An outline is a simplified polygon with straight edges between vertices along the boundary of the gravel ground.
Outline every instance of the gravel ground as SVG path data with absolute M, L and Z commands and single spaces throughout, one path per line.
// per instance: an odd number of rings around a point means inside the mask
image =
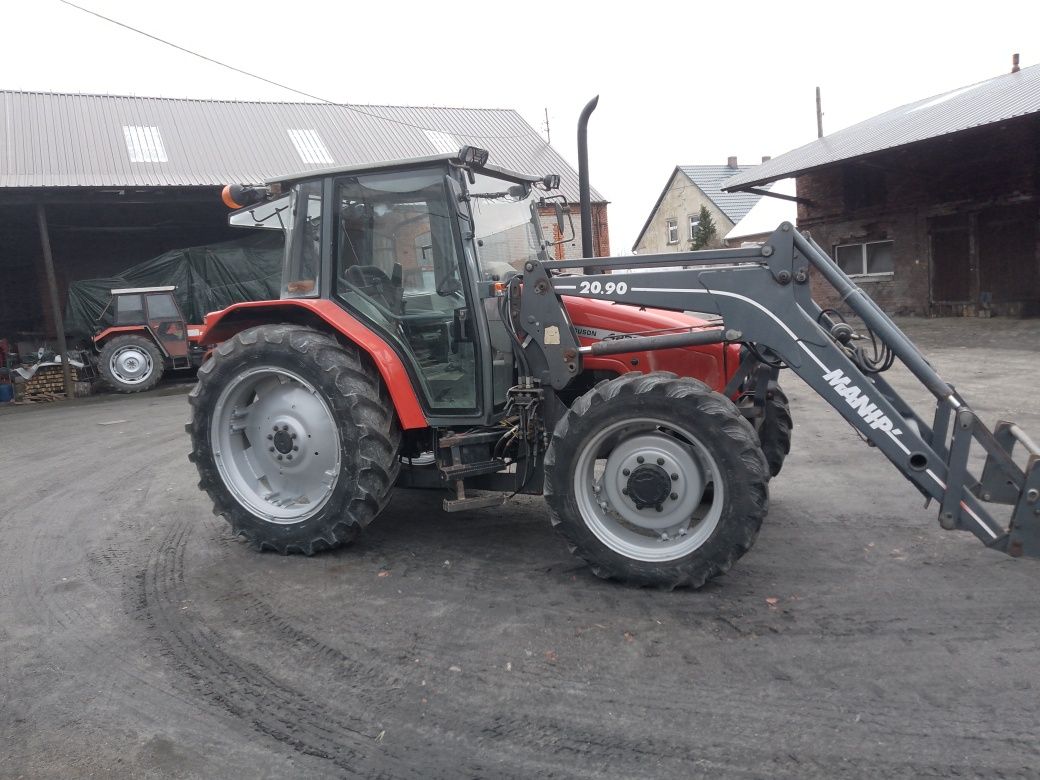
M 186 400 L 182 392 L 0 411 L 0 477 L 6 507 L 0 522 L 0 777 L 378 777 L 382 778 L 995 776 L 1036 778 L 1040 772 L 1040 710 L 1032 681 L 1040 662 L 1039 564 L 988 551 L 969 535 L 941 531 L 917 492 L 797 379 L 787 378 L 796 423 L 794 452 L 771 488 L 771 511 L 755 548 L 727 575 L 701 591 L 656 592 L 601 582 L 571 557 L 549 527 L 541 500 L 520 499 L 503 510 L 445 516 L 433 494 L 401 492 L 358 544 L 310 559 L 254 553 L 230 535 L 224 521 L 212 515 L 186 456 Z M 1040 323 L 991 320 L 907 321 L 904 326 L 989 423 L 1007 416 L 1040 435 L 1040 401 L 1035 387 Z

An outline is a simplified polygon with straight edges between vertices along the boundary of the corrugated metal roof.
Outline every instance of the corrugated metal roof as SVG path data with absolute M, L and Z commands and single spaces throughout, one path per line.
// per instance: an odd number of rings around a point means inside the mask
M 0 91 L 0 187 L 120 187 L 217 186 L 228 183 L 259 183 L 276 176 L 312 169 L 430 156 L 471 144 L 489 148 L 493 164 L 526 173 L 560 173 L 562 191 L 570 200 L 578 201 L 578 173 L 514 110 L 202 100 L 57 93 Z M 593 189 L 592 201 L 605 202 L 603 196 Z
M 785 221 L 795 225 L 797 217 L 797 206 L 795 202 L 775 197 L 762 196 L 754 206 L 725 236 L 726 241 L 734 241 L 773 232 Z M 795 196 L 797 191 L 794 178 L 780 180 L 767 186 L 770 192 L 781 195 Z
M 772 159 L 750 171 L 737 174 L 723 183 L 725 190 L 753 186 L 798 174 L 822 166 L 932 138 L 1040 112 L 1040 64 L 899 107 L 824 137 Z
M 695 183 L 714 204 L 734 223 L 739 222 L 759 200 L 760 195 L 742 192 L 735 193 L 723 192 L 721 185 L 734 175 L 734 169 L 726 165 L 682 165 L 678 168 Z M 756 165 L 744 165 L 735 169 L 743 173 L 748 172 L 761 167 Z

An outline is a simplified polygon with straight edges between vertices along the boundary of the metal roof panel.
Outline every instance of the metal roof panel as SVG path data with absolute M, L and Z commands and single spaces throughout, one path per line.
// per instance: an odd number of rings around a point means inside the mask
M 933 138 L 1040 112 L 1040 64 L 901 106 L 816 140 L 776 157 L 749 171 L 742 171 L 723 182 L 722 189 L 729 191 L 744 187 L 756 186 L 827 165 Z

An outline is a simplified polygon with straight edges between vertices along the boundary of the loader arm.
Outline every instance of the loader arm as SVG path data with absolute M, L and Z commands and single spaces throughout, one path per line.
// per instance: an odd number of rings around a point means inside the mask
M 887 315 L 810 239 L 784 222 L 762 246 L 639 257 L 596 258 L 597 275 L 555 276 L 552 271 L 586 266 L 590 260 L 527 262 L 516 327 L 531 337 L 523 343 L 534 378 L 559 390 L 581 371 L 581 356 L 667 348 L 717 342 L 740 342 L 752 345 L 757 356 L 767 351 L 801 377 L 928 498 L 938 501 L 942 528 L 969 530 L 988 546 L 1015 555 L 1040 556 L 1040 448 L 1014 424 L 1001 422 L 992 433 Z M 630 305 L 719 314 L 723 324 L 717 329 L 621 338 L 581 347 L 560 299 L 563 295 L 607 300 Z M 932 424 L 926 423 L 878 372 L 855 360 L 846 333 L 810 296 L 810 268 L 815 268 L 873 333 L 937 399 Z M 981 476 L 968 471 L 969 451 L 974 441 L 988 454 Z M 986 507 L 987 503 L 1012 505 L 1009 521 L 997 521 Z M 641 266 L 674 266 L 674 270 L 611 275 L 610 269 L 637 269 Z M 1015 444 L 1026 450 L 1025 467 L 1015 462 Z

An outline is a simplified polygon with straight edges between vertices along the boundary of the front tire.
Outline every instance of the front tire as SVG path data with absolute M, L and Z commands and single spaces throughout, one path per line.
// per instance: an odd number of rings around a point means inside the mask
M 208 493 L 218 513 L 255 548 L 308 555 L 349 542 L 386 506 L 400 468 L 398 453 L 401 436 L 392 401 L 376 369 L 353 346 L 344 346 L 328 335 L 306 327 L 286 324 L 251 328 L 222 343 L 198 372 L 198 382 L 189 397 L 193 415 L 187 427 L 194 448 L 190 456 L 200 474 L 199 487 Z
M 138 335 L 121 335 L 108 340 L 101 349 L 99 357 L 99 368 L 107 384 L 117 392 L 126 393 L 143 392 L 156 386 L 162 377 L 165 368 L 163 355 L 151 339 Z
M 555 428 L 545 459 L 545 493 L 552 522 L 574 553 L 588 562 L 597 576 L 655 587 L 701 586 L 726 570 L 752 546 L 768 506 L 768 468 L 753 428 L 730 400 L 698 381 L 664 373 L 634 374 L 602 382 L 576 401 Z

